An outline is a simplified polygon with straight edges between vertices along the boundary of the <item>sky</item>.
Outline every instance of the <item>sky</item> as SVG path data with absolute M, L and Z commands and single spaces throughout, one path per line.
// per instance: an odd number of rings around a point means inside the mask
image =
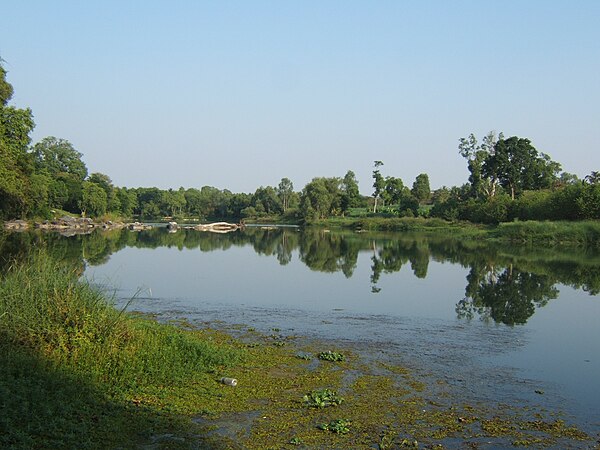
M 171 1 L 127 0 L 109 1 L 22 0 L 3 3 L 0 31 L 0 54 L 15 92 L 11 105 L 32 108 L 36 124 L 32 138 L 34 143 L 49 135 L 67 139 L 81 152 L 89 171 L 108 174 L 116 186 L 169 188 L 213 186 L 235 192 L 253 192 L 258 186 L 277 185 L 283 176 L 291 179 L 298 191 L 315 176 L 343 176 L 350 169 L 356 173 L 362 194 L 371 194 L 373 161 L 383 160 L 382 175 L 402 178 L 409 187 L 419 173 L 428 173 L 432 188 L 465 184 L 468 178 L 466 162 L 458 153 L 458 139 L 472 133 L 481 138 L 491 130 L 530 139 L 538 150 L 548 154 L 567 171 L 582 177 L 600 168 L 600 0 L 343 1 Z

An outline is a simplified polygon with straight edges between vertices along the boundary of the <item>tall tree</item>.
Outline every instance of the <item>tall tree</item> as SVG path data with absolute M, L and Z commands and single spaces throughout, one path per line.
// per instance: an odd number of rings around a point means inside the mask
M 487 158 L 483 165 L 483 172 L 484 176 L 497 179 L 502 186 L 510 191 L 511 197 L 514 201 L 516 194 L 524 190 L 550 188 L 554 182 L 561 167 L 558 163 L 551 160 L 549 156 L 543 153 L 539 153 L 531 143 L 529 139 L 514 136 L 507 139 L 499 139 L 494 146 L 494 153 Z
M 303 219 L 321 219 L 333 214 L 340 210 L 341 202 L 341 193 L 340 188 L 341 180 L 338 178 L 313 178 L 313 180 L 306 185 L 302 192 L 300 209 Z
M 471 196 L 476 197 L 484 197 L 491 198 L 495 196 L 499 180 L 492 174 L 484 175 L 483 168 L 485 161 L 491 157 L 494 153 L 494 148 L 497 141 L 505 137 L 501 131 L 497 137 L 495 131 L 490 131 L 483 139 L 480 144 L 475 136 L 472 132 L 467 138 L 461 138 L 459 141 L 459 152 L 468 162 L 468 169 L 470 173 L 469 180 L 471 187 Z
M 13 95 L 13 88 L 6 80 L 6 72 L 2 66 L 0 58 L 0 215 L 11 217 L 23 215 L 28 209 L 31 198 L 29 177 L 33 170 L 32 160 L 28 152 L 28 147 L 30 143 L 30 134 L 34 127 L 31 109 L 19 109 L 6 105 Z
M 383 190 L 381 194 L 382 198 L 390 205 L 399 205 L 405 193 L 406 188 L 401 178 L 389 176 L 385 178 L 385 185 Z
M 411 190 L 412 195 L 418 200 L 420 204 L 424 203 L 429 200 L 431 193 L 429 178 L 426 173 L 420 173 L 416 178 Z
M 107 198 L 105 190 L 100 186 L 98 184 L 87 181 L 82 184 L 82 198 L 80 204 L 82 215 L 88 215 L 92 217 L 100 216 L 106 212 L 107 204 Z
M 342 193 L 341 206 L 342 211 L 345 213 L 351 208 L 358 207 L 360 204 L 361 197 L 360 196 L 358 182 L 356 176 L 354 172 L 349 169 L 342 180 L 341 189 Z
M 282 178 L 278 186 L 277 190 L 277 194 L 280 200 L 283 212 L 285 213 L 289 207 L 289 203 L 291 195 L 293 192 L 293 183 L 287 178 Z
M 377 211 L 377 207 L 378 199 L 380 198 L 383 191 L 385 187 L 385 181 L 384 177 L 380 173 L 379 167 L 384 165 L 383 161 L 376 160 L 374 163 L 374 168 L 372 176 L 374 181 L 373 184 L 374 192 L 373 190 L 374 206 L 373 212 L 376 213 Z
M 69 141 L 50 136 L 43 139 L 33 147 L 33 152 L 36 162 L 37 169 L 41 171 L 46 170 L 52 177 L 59 173 L 67 173 L 76 177 L 79 181 L 83 181 L 87 176 L 88 173 L 87 168 L 82 160 L 82 153 L 78 152 Z

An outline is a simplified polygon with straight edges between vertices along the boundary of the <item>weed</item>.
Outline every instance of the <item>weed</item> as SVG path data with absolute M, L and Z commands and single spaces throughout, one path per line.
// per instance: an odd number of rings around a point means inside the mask
M 321 390 L 315 390 L 310 393 L 305 395 L 303 398 L 304 403 L 308 406 L 318 408 L 322 408 L 330 406 L 340 405 L 344 399 L 341 397 L 334 391 L 327 389 L 323 389 Z
M 345 356 L 342 354 L 336 352 L 328 351 L 326 352 L 321 352 L 319 355 L 319 359 L 324 360 L 335 362 L 345 361 Z
M 326 423 L 318 425 L 318 428 L 325 431 L 329 431 L 333 432 L 337 434 L 347 434 L 350 430 L 351 421 L 344 419 L 338 419 L 326 424 Z

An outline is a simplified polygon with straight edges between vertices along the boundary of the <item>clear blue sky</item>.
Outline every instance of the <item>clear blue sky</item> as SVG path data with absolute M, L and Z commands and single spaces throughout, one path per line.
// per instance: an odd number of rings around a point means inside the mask
M 363 194 L 370 194 L 373 160 L 383 160 L 382 174 L 401 177 L 410 186 L 418 173 L 428 172 L 433 187 L 459 185 L 467 181 L 466 163 L 457 152 L 458 139 L 473 132 L 479 137 L 492 130 L 529 138 L 537 148 L 563 164 L 563 170 L 582 176 L 600 168 L 600 1 L 505 0 L 499 1 L 161 1 L 40 1 L 19 0 L 1 5 L 0 52 L 15 92 L 12 104 L 33 109 L 37 126 L 33 136 L 34 142 L 50 135 L 70 140 L 83 155 L 90 172 L 106 172 L 118 186 L 199 187 L 207 185 L 248 193 L 261 185 L 276 185 L 282 177 L 289 177 L 299 191 L 314 176 L 343 176 L 349 168 L 357 174 Z

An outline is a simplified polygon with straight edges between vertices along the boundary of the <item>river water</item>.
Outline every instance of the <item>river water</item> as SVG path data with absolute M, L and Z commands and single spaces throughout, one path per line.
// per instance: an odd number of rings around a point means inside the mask
M 374 357 L 397 359 L 425 377 L 444 381 L 466 401 L 539 407 L 560 412 L 566 420 L 595 435 L 600 428 L 600 253 L 576 248 L 553 249 L 463 241 L 454 237 L 398 233 L 373 234 L 293 228 L 255 228 L 223 235 L 183 230 L 172 234 L 161 228 L 142 232 L 120 231 L 73 237 L 20 237 L 22 243 L 43 240 L 44 245 L 65 258 L 80 259 L 85 265 L 85 277 L 114 293 L 117 302 L 136 310 L 230 327 L 241 323 L 267 333 L 276 328 L 280 333 L 340 341 Z

